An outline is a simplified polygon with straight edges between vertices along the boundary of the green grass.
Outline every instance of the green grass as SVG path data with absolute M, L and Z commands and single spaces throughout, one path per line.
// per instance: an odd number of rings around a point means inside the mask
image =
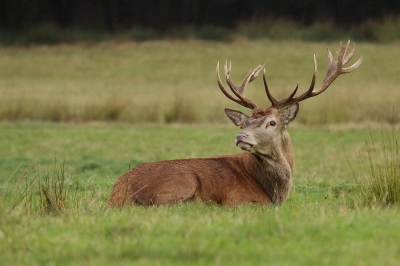
M 6 265 L 123 265 L 135 263 L 135 265 L 264 265 L 396 265 L 400 258 L 398 242 L 400 229 L 398 204 L 384 209 L 376 205 L 371 207 L 353 203 L 361 199 L 354 174 L 364 174 L 365 161 L 358 159 L 369 155 L 365 140 L 382 138 L 380 129 L 370 129 L 345 126 L 307 127 L 296 124 L 289 128 L 296 154 L 296 168 L 293 188 L 286 202 L 280 207 L 243 206 L 237 207 L 220 207 L 212 205 L 188 204 L 166 207 L 110 209 L 104 204 L 115 180 L 131 166 L 147 161 L 241 153 L 233 144 L 233 137 L 239 131 L 231 125 L 139 125 L 103 123 L 91 124 L 61 124 L 37 122 L 4 123 L 0 125 L 0 183 L 0 260 Z M 35 204 L 27 207 L 24 203 L 36 202 L 42 197 L 37 189 L 44 186 L 37 183 L 40 177 L 57 177 L 63 173 L 64 207 L 60 212 L 40 212 Z M 24 199 L 12 209 L 29 180 L 34 180 L 29 198 Z
M 399 258 L 398 241 L 400 229 L 398 209 L 351 212 L 340 211 L 311 204 L 292 205 L 281 209 L 253 207 L 226 208 L 188 204 L 171 207 L 127 209 L 121 212 L 103 210 L 86 214 L 26 219 L 17 217 L 8 218 L 2 229 L 7 241 L 2 241 L 2 262 L 9 265 L 41 265 L 45 264 L 68 265 L 126 265 L 130 264 L 141 265 L 273 265 L 396 265 Z M 11 237 L 9 233 L 15 230 Z
M 317 84 L 320 84 L 325 74 L 327 62 L 326 46 L 334 52 L 338 49 L 340 40 L 330 42 L 311 43 L 292 41 L 280 41 L 276 42 L 265 40 L 251 41 L 239 40 L 232 43 L 225 43 L 194 41 L 159 41 L 139 43 L 102 43 L 95 45 L 70 45 L 0 48 L 0 120 L 11 121 L 28 119 L 61 122 L 116 121 L 141 123 L 145 122 L 162 123 L 177 122 L 226 123 L 225 114 L 221 111 L 223 107 L 238 108 L 236 104 L 227 99 L 220 91 L 216 83 L 215 70 L 217 61 L 232 60 L 232 78 L 238 84 L 250 69 L 265 61 L 267 76 L 271 91 L 278 98 L 287 97 L 299 82 L 300 91 L 305 91 L 310 84 L 312 72 L 313 54 L 316 54 L 318 63 Z M 357 43 L 356 58 L 363 54 L 364 62 L 355 72 L 339 77 L 326 92 L 301 104 L 301 109 L 297 121 L 306 124 L 319 125 L 323 124 L 372 121 L 392 123 L 400 122 L 398 99 L 398 64 L 393 58 L 400 58 L 400 47 L 396 44 L 381 44 Z M 269 106 L 261 77 L 249 85 L 247 96 L 263 107 Z
M 400 154 L 399 131 L 394 127 L 390 130 L 382 128 L 381 139 L 378 141 L 371 135 L 370 139 L 366 140 L 366 146 L 368 153 L 368 170 L 359 178 L 359 182 L 365 184 L 362 188 L 362 193 L 364 200 L 364 204 L 373 206 L 376 205 L 388 206 L 400 203 Z
M 166 207 L 111 209 L 104 205 L 114 183 L 120 175 L 142 162 L 241 153 L 232 141 L 239 130 L 230 123 L 223 111 L 224 107 L 239 108 L 219 92 L 215 79 L 215 62 L 232 59 L 234 81 L 238 83 L 248 70 L 265 61 L 269 84 L 276 98 L 287 96 L 299 81 L 301 90 L 308 89 L 312 68 L 312 55 L 316 52 L 318 63 L 317 83 L 321 82 L 325 73 L 327 45 L 335 52 L 340 42 L 318 43 L 260 40 L 256 41 L 237 40 L 231 43 L 188 41 L 161 41 L 137 43 L 130 42 L 70 45 L 0 48 L 0 168 L 0 261 L 5 265 L 180 265 L 396 265 L 400 259 L 399 238 L 400 217 L 398 199 L 388 204 L 382 201 L 395 186 L 373 181 L 398 181 L 398 164 L 399 119 L 398 92 L 399 77 L 397 59 L 400 55 L 399 46 L 394 44 L 379 45 L 358 42 L 356 56 L 364 54 L 364 62 L 356 72 L 341 77 L 324 93 L 301 104 L 299 113 L 290 130 L 296 156 L 293 187 L 287 201 L 280 207 L 243 206 L 230 208 L 199 204 L 188 204 Z M 249 86 L 248 96 L 262 106 L 268 106 L 261 79 Z M 393 124 L 393 130 L 386 134 L 377 125 Z

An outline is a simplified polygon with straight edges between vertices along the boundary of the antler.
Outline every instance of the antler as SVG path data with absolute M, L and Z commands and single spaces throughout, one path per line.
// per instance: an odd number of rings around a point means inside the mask
M 235 96 L 231 94 L 226 90 L 221 81 L 219 73 L 219 61 L 217 64 L 216 72 L 217 76 L 217 80 L 219 87 L 226 97 L 239 104 L 247 108 L 254 109 L 258 108 L 256 104 L 250 100 L 245 97 L 245 93 L 248 83 L 254 80 L 258 75 L 263 68 L 264 68 L 265 64 L 257 66 L 255 69 L 249 71 L 245 78 L 240 86 L 235 86 L 231 80 L 231 75 L 230 77 L 231 69 L 231 62 L 229 62 L 229 67 L 227 60 L 224 67 L 225 73 L 226 81 L 231 90 Z
M 327 48 L 329 61 L 328 65 L 328 69 L 325 77 L 321 85 L 318 89 L 314 90 L 315 82 L 316 78 L 317 64 L 315 54 L 314 57 L 314 63 L 313 74 L 311 84 L 308 90 L 302 94 L 295 97 L 298 87 L 298 83 L 295 89 L 289 97 L 279 100 L 273 97 L 269 91 L 265 75 L 265 68 L 264 70 L 263 77 L 265 89 L 267 95 L 272 104 L 272 107 L 279 109 L 292 104 L 292 103 L 299 102 L 304 100 L 318 95 L 325 91 L 340 74 L 349 73 L 357 69 L 362 62 L 364 56 L 362 56 L 352 65 L 348 67 L 342 67 L 352 59 L 355 53 L 355 45 L 353 42 L 353 47 L 350 53 L 346 56 L 347 50 L 350 44 L 349 40 L 346 46 L 342 46 L 341 42 L 339 52 L 337 52 L 337 61 L 334 60 L 329 48 Z

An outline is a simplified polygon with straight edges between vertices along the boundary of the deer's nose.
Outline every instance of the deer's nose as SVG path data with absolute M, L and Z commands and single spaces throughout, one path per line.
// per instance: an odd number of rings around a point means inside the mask
M 248 134 L 246 133 L 239 133 L 241 134 L 237 134 L 235 140 L 236 144 L 238 142 L 245 141 L 245 140 L 248 136 Z

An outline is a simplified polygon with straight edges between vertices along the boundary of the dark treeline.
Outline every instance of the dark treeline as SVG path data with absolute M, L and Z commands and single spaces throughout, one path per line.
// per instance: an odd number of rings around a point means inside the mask
M 309 25 L 315 22 L 328 21 L 342 27 L 349 27 L 368 20 L 377 20 L 390 16 L 396 16 L 400 11 L 400 0 L 394 0 L 289 0 L 185 0 L 1 0 L 0 5 L 0 29 L 19 30 L 42 24 L 51 24 L 61 28 L 76 28 L 92 30 L 108 31 L 112 32 L 137 26 L 151 28 L 162 31 L 176 26 L 192 26 L 217 25 L 227 27 L 234 27 L 238 22 L 255 19 L 285 18 L 297 21 L 305 25 Z

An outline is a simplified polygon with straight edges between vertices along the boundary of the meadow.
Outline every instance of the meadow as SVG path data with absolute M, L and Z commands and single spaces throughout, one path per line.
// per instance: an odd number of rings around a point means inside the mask
M 334 52 L 340 43 L 322 43 L 255 41 L 239 41 L 230 44 L 198 41 L 165 41 L 138 43 L 113 43 L 1 48 L 0 77 L 0 240 L 0 259 L 4 265 L 291 265 L 396 265 L 400 259 L 400 215 L 397 200 L 388 201 L 388 193 L 393 185 L 395 196 L 400 194 L 400 182 L 387 186 L 382 199 L 373 190 L 373 179 L 387 180 L 386 169 L 394 180 L 400 180 L 399 115 L 399 69 L 396 59 L 400 54 L 399 45 L 357 43 L 356 57 L 363 53 L 364 63 L 353 73 L 339 77 L 326 92 L 301 104 L 299 115 L 289 129 L 296 156 L 294 184 L 287 200 L 282 206 L 246 206 L 228 207 L 196 203 L 159 207 L 133 207 L 113 209 L 106 206 L 105 202 L 116 179 L 130 168 L 142 162 L 241 153 L 232 140 L 240 130 L 234 127 L 225 116 L 223 107 L 240 109 L 223 96 L 215 82 L 215 61 L 232 60 L 234 81 L 239 82 L 249 69 L 265 61 L 269 86 L 278 99 L 290 93 L 299 81 L 301 91 L 308 88 L 312 72 L 312 54 L 316 53 L 318 64 L 317 85 L 325 74 L 326 46 Z M 249 87 L 248 97 L 262 106 L 269 106 L 260 80 L 255 80 Z
M 307 90 L 311 81 L 314 53 L 318 62 L 317 85 L 324 78 L 327 64 L 327 46 L 334 53 L 339 47 L 339 42 L 321 43 L 259 41 L 239 40 L 233 43 L 190 41 L 162 41 L 143 43 L 111 43 L 47 46 L 36 46 L 25 48 L 1 48 L 0 75 L 0 120 L 23 120 L 27 119 L 63 122 L 111 121 L 140 123 L 144 122 L 227 123 L 222 107 L 237 108 L 236 104 L 223 97 L 216 84 L 215 70 L 218 60 L 222 66 L 225 60 L 231 60 L 233 80 L 239 83 L 249 70 L 265 62 L 267 79 L 272 92 L 277 98 L 289 96 L 299 82 L 299 91 Z M 363 53 L 364 62 L 357 71 L 340 77 L 327 92 L 303 104 L 297 121 L 306 124 L 316 124 L 360 122 L 372 121 L 394 123 L 399 122 L 398 91 L 400 79 L 396 58 L 400 58 L 400 47 L 396 44 L 381 44 L 357 43 L 355 59 Z M 250 84 L 247 94 L 250 99 L 256 99 L 260 106 L 269 106 L 263 87 L 262 78 Z

